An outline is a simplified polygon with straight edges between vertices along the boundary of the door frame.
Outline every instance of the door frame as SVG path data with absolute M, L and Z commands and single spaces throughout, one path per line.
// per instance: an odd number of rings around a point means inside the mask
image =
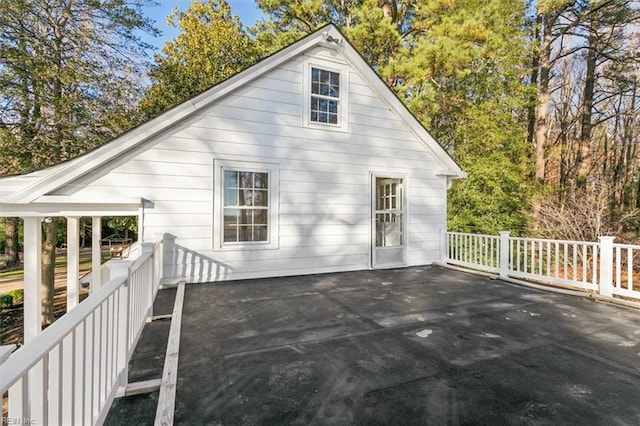
M 374 172 L 370 172 L 370 219 L 371 223 L 370 230 L 370 264 L 372 269 L 383 269 L 401 267 L 408 265 L 408 245 L 409 241 L 408 234 L 408 213 L 409 209 L 408 200 L 408 175 L 403 173 Z M 377 188 L 376 183 L 377 178 L 402 179 L 402 225 L 403 245 L 402 243 L 403 262 L 399 263 L 378 265 L 376 255 L 376 192 Z

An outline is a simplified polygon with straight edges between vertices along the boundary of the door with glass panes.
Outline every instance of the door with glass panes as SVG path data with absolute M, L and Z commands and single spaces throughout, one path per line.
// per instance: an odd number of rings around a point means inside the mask
M 372 263 L 374 267 L 383 267 L 402 266 L 406 264 L 406 226 L 404 178 L 373 176 L 372 231 Z

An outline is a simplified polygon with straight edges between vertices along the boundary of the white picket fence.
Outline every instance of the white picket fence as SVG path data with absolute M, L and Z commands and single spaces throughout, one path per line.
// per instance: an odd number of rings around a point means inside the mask
M 498 236 L 452 232 L 445 232 L 443 237 L 442 262 L 453 265 L 498 274 L 503 277 L 511 277 L 545 283 L 569 286 L 607 296 L 620 296 L 640 300 L 640 245 L 614 244 L 615 237 L 600 237 L 598 242 L 571 241 L 533 238 L 511 237 L 509 232 L 505 231 Z
M 158 290 L 162 272 L 163 243 L 147 243 L 142 245 L 142 254 L 134 261 L 109 261 L 110 280 L 46 329 L 39 335 L 12 354 L 0 367 L 0 389 L 3 396 L 8 390 L 8 420 L 32 424 L 101 424 L 104 420 L 118 389 L 127 385 L 128 363 L 146 321 L 152 314 L 152 306 Z

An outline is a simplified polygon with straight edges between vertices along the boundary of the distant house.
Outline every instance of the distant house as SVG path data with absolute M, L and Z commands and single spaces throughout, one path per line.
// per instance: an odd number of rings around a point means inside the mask
M 227 80 L 87 154 L 50 168 L 25 175 L 0 179 L 0 215 L 29 217 L 138 215 L 142 241 L 157 241 L 165 235 L 164 281 L 200 282 L 430 264 L 440 258 L 440 231 L 446 227 L 446 198 L 450 181 L 466 175 L 382 81 L 334 26 L 326 26 Z

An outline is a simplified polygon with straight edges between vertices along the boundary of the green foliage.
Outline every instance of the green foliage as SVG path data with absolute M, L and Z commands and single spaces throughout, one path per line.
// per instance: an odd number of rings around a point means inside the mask
M 131 216 L 116 216 L 112 217 L 103 217 L 103 230 L 102 234 L 104 238 L 110 235 L 116 234 L 122 237 L 136 239 L 138 228 L 138 218 Z
M 13 306 L 13 298 L 12 296 L 8 294 L 3 294 L 5 295 L 0 295 L 0 310 L 10 308 Z
M 328 22 L 338 25 L 354 46 L 465 170 L 470 178 L 455 183 L 449 193 L 449 227 L 453 230 L 470 230 L 494 233 L 502 229 L 521 230 L 528 226 L 528 210 L 531 198 L 538 189 L 530 179 L 533 169 L 531 148 L 526 141 L 526 106 L 532 95 L 525 83 L 529 73 L 530 48 L 526 39 L 526 2 L 522 0 L 437 0 L 426 2 L 404 1 L 354 0 L 350 1 L 312 0 L 306 1 L 266 0 L 259 3 L 268 18 L 251 30 L 264 51 L 282 46 Z
M 18 289 L 10 291 L 7 294 L 11 296 L 13 300 L 14 305 L 15 304 L 23 302 L 24 298 L 24 289 Z
M 181 31 L 175 39 L 166 43 L 162 49 L 163 55 L 156 55 L 154 67 L 149 74 L 152 84 L 147 90 L 140 106 L 148 116 L 154 116 L 200 93 L 221 81 L 235 74 L 256 61 L 258 57 L 253 42 L 243 29 L 238 16 L 232 15 L 229 4 L 223 0 L 194 0 L 184 13 L 175 8 L 166 21 L 171 26 L 177 28 Z
M 0 2 L 0 144 L 0 174 L 13 174 L 46 167 L 68 159 L 95 148 L 138 122 L 136 102 L 144 73 L 144 49 L 150 47 L 139 40 L 139 31 L 155 32 L 148 19 L 144 18 L 141 11 L 143 0 L 135 0 L 126 2 L 111 0 L 106 1 L 74 0 L 55 2 L 44 0 L 14 0 Z

